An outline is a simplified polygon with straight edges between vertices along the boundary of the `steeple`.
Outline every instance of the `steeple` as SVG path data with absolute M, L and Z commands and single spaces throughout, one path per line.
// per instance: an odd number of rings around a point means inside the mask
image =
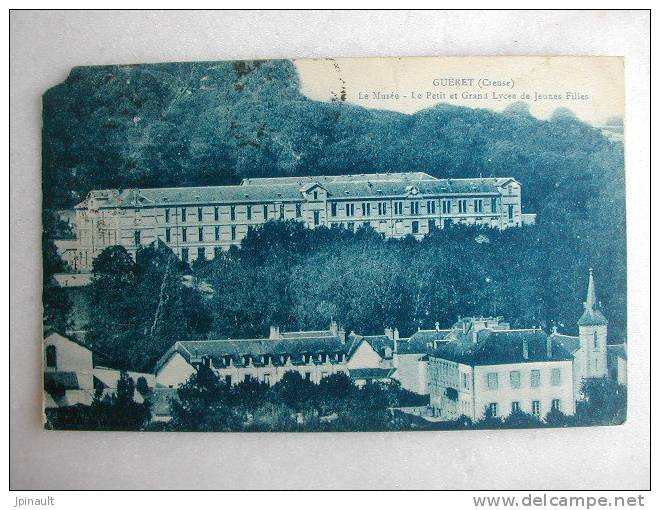
M 587 298 L 584 304 L 584 312 L 578 323 L 579 326 L 589 326 L 606 325 L 609 323 L 602 313 L 598 308 L 593 273 L 593 271 L 590 267 L 589 272 L 589 278 L 587 294 Z

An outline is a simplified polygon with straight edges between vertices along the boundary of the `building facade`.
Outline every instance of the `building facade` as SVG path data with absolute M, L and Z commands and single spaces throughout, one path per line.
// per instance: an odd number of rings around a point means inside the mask
M 344 333 L 333 323 L 328 331 L 280 332 L 278 328 L 272 326 L 269 338 L 190 341 L 178 341 L 161 357 L 155 368 L 156 388 L 176 388 L 183 384 L 203 365 L 209 367 L 222 381 L 232 386 L 250 379 L 273 385 L 280 381 L 286 372 L 297 372 L 305 379 L 317 384 L 324 377 L 337 373 L 348 373 L 347 360 L 348 356 Z
M 468 326 L 467 332 L 460 329 L 454 333 L 455 338 L 442 345 L 429 355 L 428 374 L 431 406 L 435 415 L 443 420 L 453 420 L 465 415 L 476 422 L 488 414 L 495 417 L 505 417 L 517 411 L 531 414 L 543 419 L 551 409 L 556 409 L 568 415 L 574 414 L 575 409 L 573 393 L 573 358 L 561 345 L 540 329 L 491 329 L 476 321 Z
M 272 220 L 299 220 L 311 229 L 320 226 L 356 229 L 362 226 L 369 226 L 386 237 L 403 237 L 409 235 L 421 238 L 435 228 L 442 228 L 453 223 L 477 224 L 502 229 L 534 222 L 535 214 L 522 214 L 520 182 L 510 178 L 437 179 L 422 172 L 244 179 L 240 185 L 230 186 L 149 189 L 103 190 L 91 191 L 83 202 L 74 207 L 76 239 L 58 243 L 61 255 L 74 271 L 88 272 L 94 258 L 107 246 L 122 245 L 133 255 L 138 247 L 160 240 L 168 244 L 181 259 L 188 262 L 201 258 L 212 259 L 223 250 L 240 243 L 250 228 Z

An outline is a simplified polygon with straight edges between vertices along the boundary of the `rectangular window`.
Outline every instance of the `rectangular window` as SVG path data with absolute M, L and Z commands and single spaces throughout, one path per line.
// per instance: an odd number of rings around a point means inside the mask
M 318 200 L 318 191 L 314 191 L 313 194 L 314 200 Z
M 596 350 L 600 347 L 599 346 L 598 335 L 596 331 L 594 331 L 593 342 L 593 349 Z
M 170 222 L 170 210 L 171 209 L 167 208 L 165 210 L 165 222 L 168 223 Z
M 268 217 L 268 205 L 264 205 L 263 208 L 263 212 L 264 222 L 267 221 Z
M 197 252 L 197 259 L 200 260 L 205 260 L 205 248 L 203 247 L 198 247 Z
M 225 375 L 225 378 L 224 378 L 226 386 L 231 386 L 232 380 L 232 379 L 231 375 Z
M 136 246 L 140 246 L 141 244 L 141 232 L 137 230 L 134 233 L 134 241 Z
M 474 202 L 474 212 L 479 213 L 483 212 L 483 200 L 479 199 L 475 199 Z
M 412 233 L 414 234 L 418 234 L 419 232 L 419 221 L 413 221 L 412 224 Z
M 399 202 L 394 202 L 394 214 L 398 215 L 402 215 L 403 213 L 403 202 L 397 201 Z
M 187 248 L 183 248 L 181 252 L 181 255 L 182 259 L 184 262 L 188 262 L 189 258 L 189 249 Z
M 184 227 L 182 229 L 182 240 L 183 242 L 187 242 L 187 229 L 188 228 Z
M 170 241 L 171 243 L 171 230 L 169 227 L 165 229 L 165 241 L 169 243 Z
M 468 374 L 464 373 L 462 375 L 462 385 L 463 389 L 469 389 L 469 381 Z
M 247 205 L 246 208 L 247 220 L 251 220 L 252 218 L 252 207 L 251 205 Z
M 447 214 L 451 213 L 451 201 L 449 200 L 443 200 L 442 203 L 442 212 L 443 214 Z
M 345 203 L 345 212 L 347 217 L 351 217 L 354 216 L 355 213 L 354 208 L 354 204 L 350 203 L 351 204 L 347 203 L 346 205 Z
M 520 402 L 516 401 L 513 401 L 511 407 L 511 412 L 514 413 L 520 412 Z
M 559 368 L 553 368 L 551 372 L 551 382 L 553 386 L 557 386 L 561 385 L 561 369 Z
M 231 240 L 236 240 L 236 226 L 231 225 Z
M 541 405 L 540 401 L 536 400 L 535 400 L 533 401 L 532 402 L 532 414 L 538 417 L 540 416 L 541 412 Z
M 199 227 L 198 232 L 198 240 L 203 243 L 204 239 L 203 227 Z
M 279 219 L 282 220 L 285 218 L 285 208 L 284 204 L 280 204 L 279 207 Z
M 231 221 L 235 221 L 236 217 L 236 210 L 235 206 L 231 206 L 230 209 L 230 217 Z
M 436 203 L 434 200 L 430 200 L 428 201 L 427 202 L 427 214 L 435 214 L 436 212 Z
M 203 211 L 201 207 L 198 207 L 197 214 L 198 221 L 201 222 L 203 219 Z
M 320 223 L 320 212 L 318 211 L 314 211 L 313 214 L 314 222 L 314 226 L 318 226 Z
M 296 211 L 296 218 L 298 218 L 302 217 L 302 205 L 298 203 L 295 205 Z
M 370 203 L 363 203 L 361 204 L 362 212 L 362 216 L 370 216 Z
M 459 209 L 459 213 L 467 213 L 467 200 L 462 199 L 464 200 L 458 200 Z
M 559 399 L 553 399 L 552 402 L 552 410 L 559 411 L 561 411 L 561 400 Z
M 308 381 L 312 380 L 311 379 L 311 373 L 309 372 L 305 372 L 304 379 Z
M 46 347 L 46 366 L 50 368 L 57 368 L 57 363 L 56 346 L 54 345 L 50 345 Z
M 518 371 L 511 371 L 510 374 L 510 382 L 511 388 L 516 389 L 520 388 L 520 380 L 521 382 L 520 376 L 520 372 Z
M 214 219 L 215 221 L 219 221 L 219 207 L 215 206 L 217 207 L 214 207 Z
M 419 213 L 419 202 L 415 201 L 414 201 L 410 203 L 410 214 L 414 215 L 418 215 Z
M 217 246 L 215 247 L 214 248 L 214 258 L 218 259 L 221 255 L 221 251 L 222 251 L 221 247 Z
M 540 385 L 540 370 L 531 370 L 531 387 L 539 387 Z
M 331 202 L 331 215 L 332 217 L 336 217 L 337 215 L 337 203 L 335 202 Z
M 514 218 L 514 206 L 512 205 L 508 205 L 508 218 L 511 222 Z
M 214 232 L 215 240 L 218 241 L 220 240 L 220 227 L 218 226 L 216 226 L 214 230 Z
M 245 382 L 249 382 L 251 379 L 251 375 L 247 374 L 244 375 L 244 380 Z
M 492 199 L 491 197 L 491 212 L 496 212 L 497 210 L 497 198 L 493 197 Z
M 181 222 L 184 223 L 186 222 L 187 217 L 187 213 L 186 208 L 182 208 L 181 211 Z
M 378 213 L 380 216 L 384 216 L 387 215 L 387 202 L 379 202 L 378 205 Z
M 492 403 L 488 404 L 488 409 L 490 416 L 495 418 L 498 417 L 498 407 L 497 403 Z
M 498 375 L 496 372 L 492 372 L 487 374 L 487 386 L 489 390 L 493 390 L 498 388 Z

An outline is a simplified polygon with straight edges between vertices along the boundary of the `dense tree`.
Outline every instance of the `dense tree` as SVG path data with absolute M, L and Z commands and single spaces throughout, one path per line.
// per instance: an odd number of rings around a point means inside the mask
M 54 240 L 72 236 L 69 227 L 62 222 L 54 211 L 44 210 L 43 215 L 42 246 L 43 288 L 42 301 L 44 310 L 43 317 L 44 328 L 51 328 L 61 333 L 65 332 L 70 322 L 69 316 L 72 308 L 72 302 L 65 289 L 61 288 L 57 282 L 54 275 L 63 272 L 69 269 L 58 253 Z
M 614 380 L 606 377 L 594 378 L 584 380 L 581 389 L 583 400 L 579 401 L 576 410 L 575 421 L 581 425 L 610 425 L 621 424 L 625 422 L 627 413 L 627 387 L 619 384 Z
M 94 343 L 94 347 L 108 358 L 107 362 L 116 367 L 139 370 L 151 370 L 160 356 L 178 340 L 205 335 L 210 325 L 204 300 L 194 286 L 186 285 L 183 278 L 188 269 L 164 244 L 154 244 L 139 250 L 135 262 L 122 246 L 112 246 L 107 248 L 94 260 L 91 304 L 92 320 L 89 326 L 89 337 Z
M 502 113 L 440 104 L 411 115 L 361 108 L 342 101 L 325 103 L 308 100 L 302 93 L 294 65 L 288 61 L 252 61 L 73 68 L 67 80 L 44 95 L 43 177 L 45 207 L 70 207 L 95 188 L 155 187 L 237 183 L 241 177 L 422 170 L 439 177 L 513 176 L 523 184 L 524 208 L 538 214 L 539 230 L 496 237 L 511 244 L 508 251 L 498 245 L 492 258 L 504 256 L 491 275 L 479 273 L 480 263 L 469 263 L 476 251 L 489 252 L 497 240 L 475 247 L 470 244 L 437 254 L 447 258 L 444 268 L 435 268 L 428 258 L 420 257 L 420 267 L 410 268 L 409 261 L 386 257 L 387 246 L 376 250 L 371 265 L 362 263 L 356 276 L 329 280 L 327 286 L 347 296 L 339 303 L 317 296 L 313 307 L 305 305 L 308 294 L 276 274 L 291 274 L 288 258 L 272 260 L 273 273 L 264 279 L 255 269 L 222 260 L 229 274 L 251 283 L 237 291 L 227 290 L 224 327 L 236 334 L 264 331 L 270 321 L 301 324 L 337 314 L 360 329 L 377 329 L 383 320 L 374 316 L 408 317 L 407 328 L 435 319 L 426 315 L 425 301 L 432 298 L 468 309 L 482 309 L 487 292 L 496 298 L 489 306 L 520 322 L 573 326 L 583 298 L 585 270 L 592 265 L 599 276 L 599 294 L 610 320 L 612 337 L 626 336 L 625 182 L 622 144 L 608 140 L 601 132 L 561 109 L 548 122 L 530 116 L 524 104 L 513 104 Z M 308 263 L 295 264 L 301 280 L 306 273 L 317 277 L 314 264 L 321 261 L 342 272 L 354 261 L 339 253 L 316 260 L 302 249 L 283 251 L 305 257 Z M 431 277 L 462 274 L 459 287 L 437 284 Z M 267 248 L 259 259 L 256 248 L 251 256 L 257 263 L 277 248 L 266 238 Z M 378 260 L 386 260 L 391 270 L 381 276 Z M 407 281 L 418 270 L 428 277 Z M 253 302 L 260 313 L 244 308 Z M 542 253 L 544 264 L 532 259 Z M 519 274 L 536 276 L 518 281 Z M 366 313 L 354 313 L 362 305 Z M 364 249 L 374 247 L 365 240 Z

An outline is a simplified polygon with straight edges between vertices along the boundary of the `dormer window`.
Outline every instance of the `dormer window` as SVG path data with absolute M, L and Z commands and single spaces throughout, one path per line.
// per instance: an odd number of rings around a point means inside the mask
M 318 200 L 318 191 L 315 190 L 313 193 L 313 196 L 314 200 Z

